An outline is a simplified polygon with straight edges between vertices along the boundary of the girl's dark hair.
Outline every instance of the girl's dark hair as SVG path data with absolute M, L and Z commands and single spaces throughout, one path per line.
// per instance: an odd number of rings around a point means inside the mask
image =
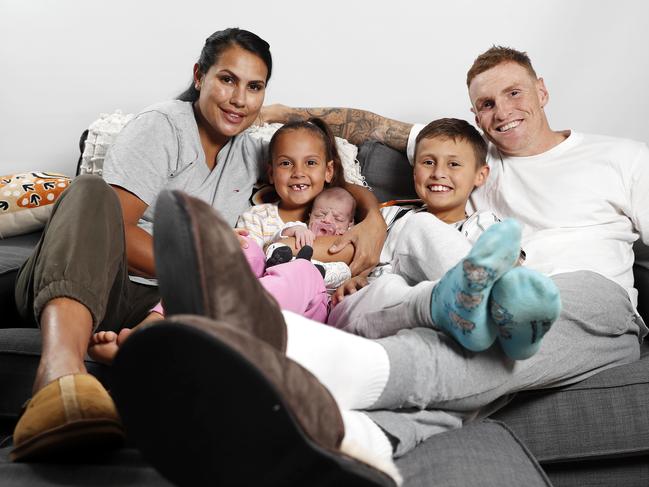
M 204 45 L 197 63 L 201 74 L 206 74 L 210 67 L 217 63 L 222 53 L 228 48 L 232 46 L 238 46 L 258 56 L 265 64 L 267 68 L 267 73 L 266 82 L 270 80 L 272 69 L 272 60 L 269 44 L 254 33 L 238 28 L 230 28 L 216 32 L 207 38 Z M 178 96 L 177 100 L 193 102 L 198 100 L 200 92 L 195 87 L 193 79 L 190 86 L 182 93 Z
M 342 163 L 336 145 L 335 138 L 328 124 L 323 120 L 316 117 L 312 117 L 305 121 L 296 121 L 287 123 L 278 129 L 273 135 L 270 141 L 268 150 L 271 164 L 277 140 L 280 135 L 289 131 L 306 130 L 318 136 L 323 142 L 325 149 L 326 161 L 333 161 L 334 174 L 331 182 L 324 185 L 327 187 L 344 187 L 345 183 Z

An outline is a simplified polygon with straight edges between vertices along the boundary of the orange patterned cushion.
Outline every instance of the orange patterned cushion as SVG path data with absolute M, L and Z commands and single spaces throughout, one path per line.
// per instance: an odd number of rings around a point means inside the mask
M 69 186 L 71 179 L 67 176 L 61 174 L 38 172 L 30 172 L 0 177 L 0 239 L 12 236 L 31 232 L 42 228 L 49 217 L 54 203 L 62 192 Z

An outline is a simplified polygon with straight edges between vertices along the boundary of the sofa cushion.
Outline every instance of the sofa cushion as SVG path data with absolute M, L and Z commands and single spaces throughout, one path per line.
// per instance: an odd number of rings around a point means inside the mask
M 41 345 L 40 330 L 32 328 L 7 328 L 0 330 L 0 419 L 5 419 L 9 421 L 16 420 L 25 401 L 31 397 L 31 389 L 40 358 Z M 106 387 L 110 389 L 110 368 L 87 359 L 85 364 L 89 372 L 97 377 Z
M 163 477 L 141 457 L 140 453 L 133 448 L 124 448 L 111 453 L 65 463 L 15 463 L 10 461 L 8 457 L 11 447 L 6 447 L 0 449 L 0 484 L 4 487 L 91 486 L 121 486 L 160 487 L 173 486 L 170 482 Z
M 433 436 L 420 445 L 414 450 L 398 460 L 397 464 L 404 478 L 404 485 L 411 487 L 477 486 L 486 487 L 517 486 L 547 486 L 551 484 L 537 462 L 524 445 L 506 425 L 495 421 L 488 420 L 469 424 L 461 429 L 453 430 Z
M 638 292 L 638 306 L 637 308 L 639 313 L 648 325 L 649 323 L 649 268 L 644 267 L 644 263 L 634 265 L 633 272 L 634 270 L 634 285 Z
M 405 154 L 395 150 L 381 143 L 374 141 L 362 143 L 359 149 L 358 158 L 363 176 L 377 198 L 381 202 L 400 199 L 413 199 L 418 198 L 414 189 L 413 172 Z
M 643 357 L 637 362 L 608 369 L 572 386 L 550 390 L 529 391 L 519 394 L 515 400 L 491 417 L 506 423 L 525 443 L 543 465 L 577 460 L 582 461 L 649 455 L 649 355 L 645 344 Z
M 0 320 L 0 328 L 9 328 L 22 326 L 20 318 L 16 310 L 14 296 L 15 283 L 17 272 L 20 267 L 32 252 L 40 237 L 41 231 L 31 233 L 17 236 L 6 239 L 0 239 L 0 310 L 2 318 Z
M 69 177 L 61 174 L 38 172 L 29 172 L 0 177 L 0 239 L 35 231 L 43 227 L 52 211 L 53 205 L 60 195 L 69 185 L 71 181 Z
M 429 440 L 412 454 L 400 459 L 398 463 L 405 478 L 404 486 L 410 487 L 427 486 L 499 487 L 505 486 L 547 487 L 551 485 L 538 464 L 525 448 L 504 425 L 489 421 L 474 424 L 462 429 L 439 435 Z M 88 485 L 113 485 L 162 486 L 171 485 L 143 460 L 140 454 L 134 449 L 124 448 L 109 455 L 68 464 L 36 464 L 12 463 L 8 461 L 9 447 L 0 448 L 0 477 L 3 485 L 13 486 Z M 242 474 L 242 485 L 245 484 L 245 474 Z
M 0 276 L 8 273 L 17 271 L 33 250 L 40 237 L 42 232 L 38 231 L 0 240 Z

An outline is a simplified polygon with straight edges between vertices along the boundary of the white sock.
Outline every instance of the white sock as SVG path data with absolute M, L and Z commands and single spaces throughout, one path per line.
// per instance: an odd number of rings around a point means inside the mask
M 341 411 L 345 429 L 345 435 L 340 448 L 342 452 L 385 473 L 394 479 L 398 485 L 402 484 L 402 479 L 392 457 L 392 447 L 387 435 L 365 414 L 358 411 Z
M 308 370 L 331 392 L 341 410 L 366 409 L 375 404 L 384 389 L 389 377 L 390 365 L 386 350 L 376 342 L 351 334 L 309 319 L 289 311 L 283 311 L 288 331 L 287 356 Z

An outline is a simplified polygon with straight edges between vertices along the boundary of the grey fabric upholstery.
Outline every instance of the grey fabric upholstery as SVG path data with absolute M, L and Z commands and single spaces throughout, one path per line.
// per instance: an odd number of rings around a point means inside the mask
M 20 326 L 20 319 L 15 307 L 14 294 L 15 281 L 18 269 L 31 253 L 33 248 L 40 237 L 41 231 L 17 236 L 5 239 L 0 239 L 0 309 L 2 313 L 2 317 L 0 320 L 0 328 L 7 328 Z
M 475 486 L 486 487 L 521 486 L 531 487 L 552 485 L 537 462 L 524 445 L 504 424 L 493 421 L 484 421 L 470 424 L 460 429 L 433 436 L 415 450 L 396 461 L 405 480 L 404 485 L 408 487 L 454 487 L 458 486 L 469 487 Z
M 40 237 L 41 231 L 31 233 L 4 239 L 0 239 L 0 276 L 17 270 L 31 253 L 34 246 Z
M 31 389 L 40 357 L 41 342 L 39 329 L 30 328 L 15 328 L 11 329 L 0 329 L 0 420 L 15 421 L 20 413 L 22 406 L 31 396 Z M 110 389 L 110 368 L 87 359 L 86 366 L 90 373 L 96 376 L 106 387 Z
M 606 461 L 596 461 L 581 463 L 560 463 L 542 466 L 555 487 L 647 487 L 649 483 L 649 463 L 646 459 L 636 458 L 619 459 Z
M 163 487 L 172 485 L 153 468 L 144 461 L 137 450 L 130 448 L 124 448 L 104 457 L 65 463 L 11 463 L 8 458 L 10 447 L 0 448 L 0 484 L 4 487 L 50 487 L 54 486 L 85 487 L 93 486 L 98 487 L 130 486 L 147 487 Z
M 424 487 L 432 486 L 495 487 L 510 486 L 547 487 L 552 485 L 536 461 L 522 443 L 503 424 L 491 421 L 486 421 L 470 425 L 460 430 L 436 436 L 410 455 L 403 457 L 398 463 L 405 480 L 404 487 Z M 83 460 L 70 464 L 15 464 L 8 461 L 9 447 L 0 448 L 0 477 L 3 486 L 48 486 L 57 485 L 80 486 L 111 486 L 115 485 L 164 486 L 171 485 L 143 460 L 137 451 L 130 448 L 124 448 L 104 458 Z
M 412 199 L 417 197 L 414 187 L 412 169 L 405 155 L 378 142 L 373 141 L 364 143 L 360 146 L 357 158 L 360 164 L 362 173 L 378 200 L 382 202 L 397 199 Z
M 572 386 L 553 390 L 527 392 L 519 394 L 516 401 L 492 416 L 508 424 L 525 443 L 539 461 L 545 464 L 573 460 L 591 460 L 613 458 L 621 456 L 649 455 L 649 353 L 639 361 L 628 365 L 611 368 Z

